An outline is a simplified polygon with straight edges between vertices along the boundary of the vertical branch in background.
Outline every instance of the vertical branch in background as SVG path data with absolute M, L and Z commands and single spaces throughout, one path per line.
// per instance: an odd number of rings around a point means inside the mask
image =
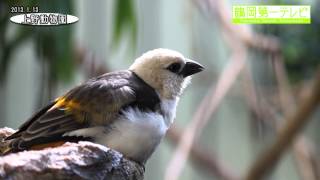
M 249 68 L 248 65 L 247 65 L 244 70 L 242 76 L 243 74 L 243 83 L 242 83 L 244 91 L 243 89 L 246 99 L 248 105 L 251 109 L 253 113 L 252 113 L 255 118 L 255 119 L 264 120 L 264 113 L 262 110 L 258 101 L 258 95 L 256 90 L 254 86 L 254 81 Z
M 283 59 L 280 54 L 274 54 L 273 57 L 274 59 L 272 60 L 273 62 L 275 73 L 276 78 L 278 85 L 279 97 L 280 101 L 280 105 L 283 112 L 285 116 L 291 113 L 295 108 L 295 104 L 292 92 L 290 85 L 284 65 Z

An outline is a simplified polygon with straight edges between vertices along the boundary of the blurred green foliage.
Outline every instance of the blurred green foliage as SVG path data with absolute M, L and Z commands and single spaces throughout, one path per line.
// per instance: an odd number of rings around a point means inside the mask
M 44 27 L 16 25 L 17 31 L 13 36 L 14 38 L 10 40 L 6 37 L 9 24 L 9 19 L 13 14 L 10 13 L 10 7 L 15 6 L 20 6 L 29 7 L 38 6 L 40 12 L 52 12 L 68 14 L 74 14 L 74 1 L 63 0 L 47 1 L 36 1 L 4 0 L 0 2 L 0 71 L 0 83 L 4 80 L 11 61 L 11 55 L 15 52 L 16 48 L 30 38 L 34 41 L 36 46 L 35 51 L 38 56 L 38 60 L 42 62 L 47 62 L 49 69 L 49 81 L 67 81 L 71 79 L 75 68 L 73 55 L 74 49 L 74 45 L 72 39 L 73 29 L 73 25 Z M 137 23 L 133 0 L 116 0 L 114 3 L 114 17 L 113 40 L 112 42 L 114 47 L 119 44 L 124 31 L 125 30 L 130 33 L 132 44 L 135 46 L 137 34 Z
M 35 51 L 39 57 L 38 61 L 47 61 L 49 65 L 50 79 L 54 81 L 59 80 L 69 80 L 73 72 L 73 59 L 72 55 L 73 51 L 73 46 L 71 41 L 72 37 L 72 26 L 61 26 L 41 27 L 20 25 L 16 25 L 17 30 L 13 37 L 12 41 L 6 38 L 9 23 L 9 19 L 12 14 L 10 14 L 10 7 L 15 6 L 33 7 L 38 6 L 40 12 L 49 12 L 66 13 L 71 14 L 73 11 L 73 6 L 72 1 L 59 0 L 53 1 L 21 1 L 8 0 L 0 2 L 2 9 L 0 16 L 1 26 L 0 34 L 1 38 L 0 42 L 1 46 L 0 70 L 0 77 L 2 81 L 6 75 L 11 60 L 11 56 L 19 45 L 20 45 L 30 38 L 35 42 L 36 47 Z
M 314 73 L 315 69 L 320 63 L 320 49 L 319 51 L 320 43 L 320 17 L 317 12 L 320 12 L 320 1 L 316 1 L 316 3 L 311 6 L 311 19 L 312 23 L 309 25 L 261 25 L 258 29 L 262 32 L 266 34 L 270 34 L 278 37 L 281 42 L 282 47 L 282 51 L 285 59 L 285 64 L 287 68 L 289 75 L 290 80 L 294 83 L 301 81 L 310 77 Z M 272 4 L 284 4 L 288 5 L 295 4 L 299 5 L 297 2 L 301 2 L 299 4 L 308 5 L 310 3 L 303 3 L 303 1 L 291 1 L 294 3 L 289 3 L 288 0 L 274 0 Z
M 73 25 L 65 25 L 67 26 L 62 26 L 40 27 L 34 28 L 34 38 L 37 49 L 36 51 L 39 56 L 38 60 L 44 61 L 48 61 L 49 65 L 49 70 L 50 80 L 54 81 L 59 80 L 68 81 L 72 76 L 74 69 L 73 52 L 74 52 L 72 40 Z M 37 5 L 38 5 L 41 12 L 53 12 L 67 14 L 73 14 L 74 10 L 72 1 L 58 0 L 53 1 L 39 1 Z
M 11 56 L 19 45 L 20 45 L 26 40 L 31 37 L 32 28 L 24 26 L 23 28 L 19 28 L 18 30 L 12 39 L 7 39 L 6 35 L 8 31 L 9 19 L 11 15 L 10 12 L 10 7 L 20 5 L 26 6 L 27 5 L 31 5 L 36 1 L 22 1 L 22 2 L 18 0 L 2 0 L 4 1 L 0 1 L 0 83 L 3 82 L 5 76 L 7 72 L 8 67 L 10 63 Z
M 135 46 L 137 37 L 137 22 L 134 4 L 133 0 L 116 0 L 114 8 L 115 12 L 114 17 L 113 38 L 113 46 L 117 46 L 121 40 L 121 36 L 124 32 L 124 30 L 127 30 L 130 34 L 132 45 Z

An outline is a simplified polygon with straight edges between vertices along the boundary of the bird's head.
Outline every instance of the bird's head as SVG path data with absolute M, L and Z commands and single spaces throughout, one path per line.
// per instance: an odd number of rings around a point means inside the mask
M 186 86 L 187 86 L 191 79 L 190 75 L 197 73 L 203 70 L 204 68 L 203 66 L 196 62 L 188 59 L 178 52 L 172 50 L 164 49 L 156 49 L 147 52 L 138 58 L 134 62 L 129 69 L 135 73 L 148 84 L 156 90 L 159 94 L 161 98 L 170 99 L 177 97 L 181 94 Z

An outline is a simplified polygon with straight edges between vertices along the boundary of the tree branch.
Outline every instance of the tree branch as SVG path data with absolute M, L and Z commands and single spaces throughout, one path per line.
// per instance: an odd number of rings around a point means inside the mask
M 308 122 L 312 113 L 316 108 L 320 101 L 320 68 L 315 77 L 314 85 L 308 95 L 305 96 L 301 101 L 297 107 L 295 112 L 288 115 L 288 120 L 282 122 L 286 122 L 285 126 L 279 131 L 279 135 L 274 144 L 264 153 L 257 160 L 249 171 L 245 178 L 245 179 L 250 180 L 262 179 L 266 173 L 272 169 L 272 168 L 280 158 L 283 153 L 287 150 L 296 136 L 300 131 L 304 125 Z
M 50 148 L 38 151 L 26 151 L 7 155 L 0 158 L 0 179 L 13 179 L 17 180 L 32 179 L 44 179 L 48 180 L 71 179 L 79 179 L 114 180 L 112 179 L 121 180 L 143 180 L 144 167 L 132 161 L 128 160 L 121 154 L 104 146 L 88 142 L 80 142 L 78 143 L 65 143 L 64 145 L 54 148 Z M 0 129 L 0 137 L 5 137 L 12 133 L 13 131 L 7 128 L 3 129 Z

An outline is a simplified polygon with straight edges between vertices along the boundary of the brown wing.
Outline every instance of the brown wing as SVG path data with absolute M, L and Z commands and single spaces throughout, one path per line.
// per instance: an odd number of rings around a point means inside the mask
M 14 152 L 29 149 L 33 146 L 45 143 L 61 141 L 69 141 L 78 140 L 82 137 L 69 137 L 63 136 L 66 132 L 98 125 L 107 125 L 118 116 L 121 108 L 135 101 L 135 96 L 132 89 L 130 87 L 130 81 L 131 73 L 127 71 L 121 71 L 119 72 L 106 74 L 97 78 L 89 80 L 89 81 L 73 89 L 66 94 L 44 108 L 34 115 L 30 120 L 23 124 L 17 132 L 7 138 L 6 140 L 11 140 L 9 152 Z
M 64 137 L 63 134 L 70 131 L 87 127 L 90 126 L 85 122 L 80 122 L 75 119 L 74 115 L 67 112 L 62 108 L 54 108 L 54 107 L 41 115 L 36 113 L 36 116 L 41 116 L 37 119 L 35 119 L 27 124 L 26 124 L 17 132 L 11 136 L 10 136 L 5 140 L 11 140 L 8 151 L 11 152 L 15 152 L 23 150 L 32 148 L 33 146 L 45 143 L 55 142 L 60 141 L 71 141 L 86 140 L 85 138 L 77 137 Z

